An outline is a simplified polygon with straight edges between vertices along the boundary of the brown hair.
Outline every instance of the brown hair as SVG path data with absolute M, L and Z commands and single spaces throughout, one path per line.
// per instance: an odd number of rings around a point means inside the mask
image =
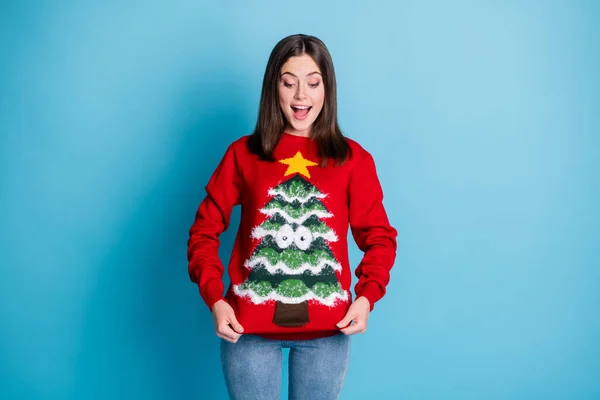
M 337 116 L 336 83 L 334 68 L 331 56 L 324 43 L 315 36 L 297 34 L 286 37 L 277 43 L 270 55 L 264 76 L 258 116 L 256 126 L 248 141 L 248 145 L 251 152 L 258 155 L 262 159 L 274 161 L 272 154 L 286 127 L 286 120 L 279 104 L 278 86 L 280 77 L 280 70 L 290 57 L 307 54 L 312 58 L 321 70 L 324 84 L 325 94 L 323 108 L 311 127 L 311 138 L 317 142 L 318 155 L 321 159 L 321 166 L 325 166 L 330 158 L 336 161 L 338 165 L 344 163 L 349 155 L 350 148 L 338 125 Z

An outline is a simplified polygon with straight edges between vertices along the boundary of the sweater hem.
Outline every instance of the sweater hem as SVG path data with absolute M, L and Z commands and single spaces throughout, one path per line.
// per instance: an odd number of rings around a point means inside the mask
M 311 340 L 321 338 L 329 337 L 342 333 L 339 331 L 315 331 L 311 332 L 307 332 L 285 333 L 256 333 L 252 334 L 265 339 L 276 340 L 294 340 Z

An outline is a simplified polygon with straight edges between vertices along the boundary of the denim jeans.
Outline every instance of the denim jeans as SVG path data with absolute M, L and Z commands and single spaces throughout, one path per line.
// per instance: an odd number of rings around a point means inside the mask
M 228 393 L 231 400 L 279 400 L 282 380 L 282 348 L 289 348 L 289 400 L 333 400 L 338 399 L 345 379 L 350 358 L 350 347 L 351 337 L 341 333 L 329 337 L 307 340 L 274 340 L 261 338 L 255 335 L 247 334 L 242 335 L 235 344 L 221 338 L 221 360 Z

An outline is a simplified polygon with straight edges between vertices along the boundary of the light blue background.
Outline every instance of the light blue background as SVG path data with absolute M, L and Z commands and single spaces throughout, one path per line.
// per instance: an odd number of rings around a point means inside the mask
M 374 307 L 367 334 L 353 337 L 351 365 L 341 399 L 591 399 L 600 397 L 600 267 L 599 263 L 600 145 L 600 3 L 595 1 L 399 2 L 210 2 L 148 0 L 91 2 L 4 2 L 0 10 L 0 204 L 2 227 L 0 246 L 0 398 L 10 399 L 226 399 L 211 316 L 188 276 L 185 254 L 188 232 L 207 180 L 230 141 L 253 130 L 264 70 L 270 51 L 280 38 L 298 32 L 317 35 L 328 45 L 338 77 L 340 125 L 346 135 L 358 141 L 375 156 L 390 219 L 399 232 L 398 256 L 386 297 Z M 235 232 L 225 233 L 222 257 L 227 260 Z M 362 254 L 353 246 L 350 256 L 355 267 Z

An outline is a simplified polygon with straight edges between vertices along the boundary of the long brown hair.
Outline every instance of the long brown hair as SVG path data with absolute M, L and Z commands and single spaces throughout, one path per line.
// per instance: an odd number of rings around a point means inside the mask
M 248 141 L 248 145 L 251 152 L 258 155 L 262 159 L 274 161 L 272 154 L 286 127 L 286 120 L 279 104 L 278 86 L 280 77 L 280 70 L 290 57 L 307 54 L 312 58 L 321 70 L 324 84 L 325 94 L 323 108 L 311 127 L 311 138 L 316 141 L 318 149 L 318 155 L 321 159 L 321 166 L 325 166 L 329 158 L 335 160 L 337 165 L 344 163 L 350 154 L 350 148 L 338 125 L 337 116 L 336 83 L 334 68 L 331 56 L 324 43 L 318 37 L 302 34 L 295 34 L 284 38 L 277 43 L 270 55 L 264 76 L 258 116 L 256 126 Z

